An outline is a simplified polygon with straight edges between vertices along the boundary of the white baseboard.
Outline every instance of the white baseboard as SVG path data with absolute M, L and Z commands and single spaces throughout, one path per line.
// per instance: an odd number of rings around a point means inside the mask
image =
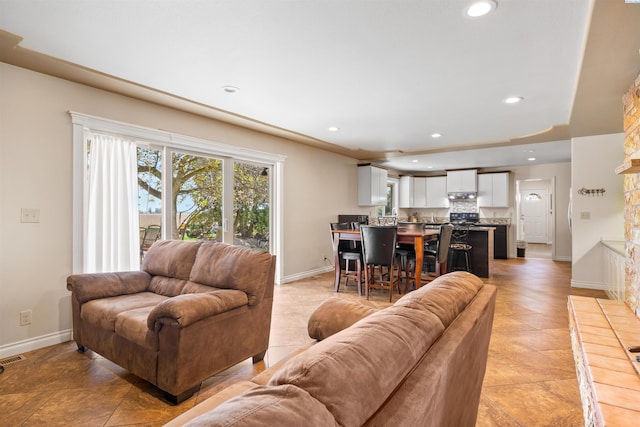
M 556 261 L 570 262 L 572 261 L 571 256 L 557 256 L 553 259 Z
M 320 268 L 283 277 L 280 278 L 279 284 L 283 284 L 306 278 L 312 277 L 321 274 L 325 274 L 325 273 L 334 271 L 334 266 L 325 266 Z
M 69 341 L 72 339 L 71 329 L 60 331 L 26 340 L 0 346 L 0 358 L 8 357 L 54 345 Z
M 603 283 L 590 282 L 571 280 L 571 287 L 580 288 L 599 290 L 601 290 L 605 291 L 609 288 Z

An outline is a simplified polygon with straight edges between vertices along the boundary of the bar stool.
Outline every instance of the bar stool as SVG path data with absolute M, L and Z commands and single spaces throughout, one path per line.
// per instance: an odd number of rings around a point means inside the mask
M 449 247 L 452 251 L 451 260 L 451 270 L 461 270 L 471 272 L 471 253 L 472 245 L 468 244 L 469 227 L 456 226 L 453 231 L 451 238 L 451 242 Z M 465 264 L 464 268 L 460 268 L 458 256 L 463 253 Z
M 340 241 L 338 249 L 339 259 L 340 264 L 339 266 L 340 272 L 338 280 L 335 286 L 334 292 L 338 292 L 342 277 L 345 277 L 345 286 L 347 285 L 350 278 L 355 279 L 357 286 L 357 291 L 359 295 L 362 295 L 362 289 L 361 285 L 362 279 L 362 254 L 360 249 L 360 245 L 351 245 L 355 242 Z M 352 224 L 346 223 L 331 223 L 330 226 L 331 230 L 348 230 L 353 228 Z M 351 262 L 355 265 L 353 272 L 351 269 Z M 342 261 L 344 261 L 344 272 L 342 266 Z

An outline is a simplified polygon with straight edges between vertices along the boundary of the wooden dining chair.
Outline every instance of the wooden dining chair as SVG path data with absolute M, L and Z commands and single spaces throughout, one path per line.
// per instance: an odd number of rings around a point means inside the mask
M 355 242 L 345 241 L 340 241 L 337 248 L 339 265 L 334 267 L 339 268 L 339 274 L 338 279 L 335 285 L 334 292 L 338 292 L 342 278 L 345 277 L 345 286 L 347 286 L 350 278 L 356 281 L 358 295 L 362 295 L 362 253 L 360 247 L 352 244 Z M 348 223 L 330 223 L 330 230 L 347 230 L 352 229 L 352 224 Z M 354 266 L 353 272 L 351 269 L 352 262 Z M 332 233 L 331 237 L 334 237 Z
M 398 279 L 394 271 L 396 260 L 397 226 L 362 226 L 361 233 L 365 281 L 365 288 L 366 298 L 369 299 L 371 289 L 385 289 L 389 291 L 389 301 L 392 302 L 394 285 L 400 291 Z

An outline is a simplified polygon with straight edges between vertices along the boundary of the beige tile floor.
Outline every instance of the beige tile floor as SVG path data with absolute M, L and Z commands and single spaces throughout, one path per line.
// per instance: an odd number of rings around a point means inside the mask
M 168 404 L 156 388 L 130 374 L 118 366 L 92 352 L 78 353 L 73 341 L 27 353 L 24 361 L 8 365 L 4 374 L 0 375 L 0 426 L 159 426 L 230 384 L 253 376 L 300 346 L 310 342 L 306 332 L 306 323 L 310 313 L 324 299 L 333 295 L 332 273 L 276 287 L 270 347 L 264 362 L 252 366 L 250 359 L 204 381 L 198 394 L 177 406 Z M 570 288 L 570 263 L 523 258 L 496 262 L 493 277 L 486 281 L 498 286 L 497 303 L 487 369 L 479 411 L 477 426 L 582 426 L 583 421 L 568 329 L 567 296 L 571 294 L 606 298 L 603 292 Z M 369 303 L 356 294 L 354 285 L 341 288 L 338 296 L 381 307 L 388 305 L 388 294 L 382 291 L 375 293 Z

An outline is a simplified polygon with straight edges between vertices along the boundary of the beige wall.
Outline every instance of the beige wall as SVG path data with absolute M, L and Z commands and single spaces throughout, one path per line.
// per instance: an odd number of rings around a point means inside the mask
M 69 294 L 65 287 L 65 278 L 71 273 L 72 257 L 72 128 L 68 110 L 134 124 L 287 156 L 284 166 L 283 233 L 281 279 L 285 281 L 324 270 L 329 266 L 324 257 L 332 258 L 328 224 L 339 212 L 367 213 L 369 209 L 357 207 L 357 162 L 353 159 L 291 142 L 285 139 L 260 133 L 36 73 L 0 63 L 0 291 L 0 358 L 68 339 L 71 325 Z M 20 223 L 20 208 L 39 208 L 41 213 L 40 224 Z M 28 326 L 19 326 L 19 311 L 33 309 L 33 323 Z

